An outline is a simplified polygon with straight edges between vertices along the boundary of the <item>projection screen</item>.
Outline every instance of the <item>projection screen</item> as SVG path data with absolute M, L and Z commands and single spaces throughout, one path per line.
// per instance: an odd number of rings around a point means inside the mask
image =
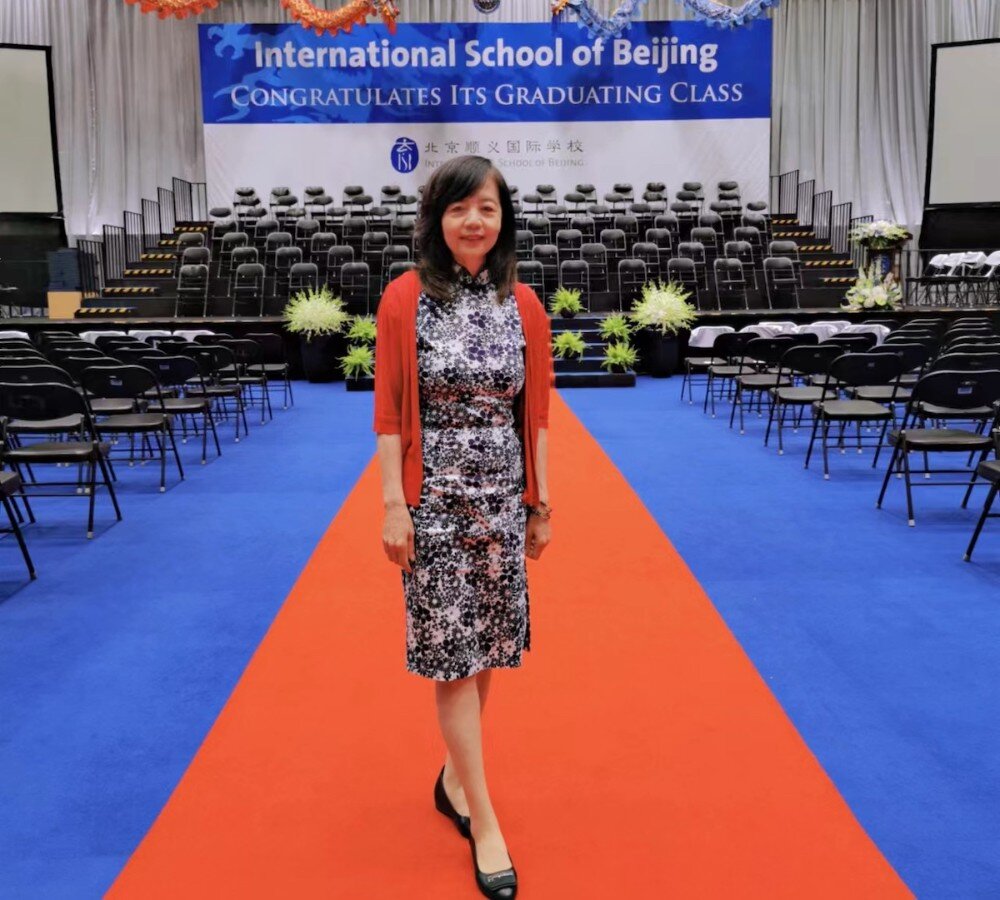
M 54 147 L 47 48 L 1 45 L 0 50 L 0 120 L 3 124 L 3 138 L 0 142 L 0 213 L 34 213 L 53 214 L 61 212 Z
M 932 68 L 931 127 L 928 150 L 927 205 L 985 203 L 1000 203 L 1000 117 L 996 110 L 996 93 L 1000 80 L 1000 40 L 935 45 Z

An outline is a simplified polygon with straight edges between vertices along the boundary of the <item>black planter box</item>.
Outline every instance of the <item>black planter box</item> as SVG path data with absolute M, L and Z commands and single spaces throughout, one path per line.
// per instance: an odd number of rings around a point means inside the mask
M 340 333 L 315 337 L 309 340 L 302 340 L 300 344 L 303 370 L 306 377 L 310 382 L 322 383 L 338 380 L 342 377 L 337 358 L 344 353 L 345 338 Z
M 672 335 L 663 335 L 658 332 L 646 330 L 642 355 L 644 363 L 643 368 L 646 373 L 656 378 L 669 377 L 677 371 L 679 358 L 679 341 L 677 337 Z
M 349 377 L 344 379 L 347 391 L 374 391 L 374 376 L 361 376 L 356 378 Z

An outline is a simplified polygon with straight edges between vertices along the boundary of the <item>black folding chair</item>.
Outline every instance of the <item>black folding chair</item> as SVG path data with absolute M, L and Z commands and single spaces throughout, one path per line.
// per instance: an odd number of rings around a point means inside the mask
M 901 359 L 893 354 L 854 353 L 838 357 L 831 364 L 824 387 L 835 385 L 856 388 L 888 385 L 893 387 L 886 405 L 869 400 L 853 399 L 820 400 L 813 403 L 813 426 L 804 466 L 808 468 L 817 435 L 821 431 L 821 437 L 825 479 L 829 479 L 829 431 L 832 424 L 841 427 L 838 442 L 842 453 L 844 433 L 848 424 L 855 424 L 857 431 L 857 449 L 860 454 L 863 447 L 862 426 L 881 426 L 875 448 L 880 447 L 894 416 L 891 406 L 894 402 L 902 367 Z
M 812 410 L 813 404 L 820 401 L 837 399 L 837 391 L 824 384 L 832 362 L 842 354 L 838 347 L 830 345 L 800 346 L 791 347 L 785 350 L 778 364 L 779 385 L 771 389 L 771 402 L 769 418 L 763 445 L 768 446 L 773 421 L 777 418 L 778 448 L 779 456 L 784 452 L 783 437 L 786 417 L 790 409 L 795 411 L 793 430 L 801 425 L 803 412 Z M 802 383 L 811 378 L 820 383 Z
M 228 418 L 230 411 L 227 401 L 231 400 L 235 403 L 232 411 L 234 422 L 234 442 L 240 442 L 240 423 L 242 419 L 244 434 L 249 435 L 242 385 L 237 382 L 227 382 L 223 380 L 225 374 L 235 371 L 235 358 L 231 350 L 223 346 L 207 344 L 201 344 L 192 354 L 199 367 L 201 378 L 199 383 L 185 385 L 185 397 L 203 397 L 213 402 L 213 409 L 219 412 L 221 418 Z
M 207 436 L 211 430 L 218 456 L 222 455 L 212 410 L 213 398 L 206 394 L 206 385 L 195 357 L 200 345 L 190 344 L 186 354 L 147 357 L 143 363 L 156 377 L 161 387 L 162 400 L 158 403 L 154 401 L 147 404 L 147 410 L 153 412 L 165 412 L 180 420 L 182 428 L 182 443 L 187 441 L 187 421 L 191 417 L 195 434 L 199 433 L 197 418 L 201 418 L 202 451 L 200 464 L 205 465 L 207 461 Z M 191 388 L 198 388 L 189 394 L 183 393 Z M 177 396 L 165 396 L 168 391 Z
M 795 344 L 796 338 L 792 335 L 773 337 L 754 337 L 744 346 L 744 358 L 752 361 L 755 370 L 737 375 L 735 379 L 736 388 L 728 427 L 733 428 L 737 409 L 739 409 L 740 434 L 745 434 L 744 405 L 744 398 L 749 395 L 752 407 L 754 396 L 758 398 L 758 414 L 760 405 L 764 398 L 771 400 L 770 390 L 784 386 L 791 386 L 791 380 L 780 373 L 780 361 L 787 349 Z
M 987 518 L 1000 518 L 1000 513 L 992 513 L 991 509 L 1000 489 L 1000 430 L 993 432 L 995 454 L 997 458 L 993 460 L 980 462 L 977 468 L 977 475 L 990 486 L 980 517 L 975 528 L 968 547 L 964 556 L 964 561 L 970 561 L 974 549 Z
M 290 372 L 290 366 L 284 341 L 281 335 L 273 332 L 263 333 L 253 333 L 246 334 L 246 339 L 254 341 L 261 349 L 261 360 L 248 365 L 248 371 L 252 374 L 260 373 L 264 376 L 267 390 L 271 391 L 271 386 L 277 382 L 281 382 L 283 397 L 282 409 L 288 409 L 294 402 Z
M 114 365 L 89 366 L 81 375 L 81 384 L 90 395 L 96 398 L 131 401 L 135 408 L 133 412 L 112 414 L 95 422 L 97 432 L 101 437 L 124 435 L 129 437 L 128 460 L 131 466 L 137 460 L 135 441 L 137 437 L 141 439 L 140 461 L 144 462 L 146 458 L 158 458 L 160 462 L 160 492 L 166 491 L 166 455 L 168 442 L 172 451 L 180 479 L 184 481 L 184 473 L 174 437 L 171 416 L 163 411 L 164 399 L 156 376 L 147 368 L 140 365 Z M 151 396 L 157 408 L 152 411 L 144 408 Z M 149 440 L 150 436 L 155 440 L 158 453 L 153 454 Z
M 75 496 L 79 495 L 80 481 L 53 481 L 24 483 L 21 466 L 58 465 L 80 465 L 86 467 L 87 475 L 83 489 L 89 498 L 87 538 L 94 536 L 94 515 L 98 468 L 101 473 L 101 483 L 108 491 L 118 521 L 122 517 L 113 486 L 107 459 L 109 446 L 99 440 L 84 398 L 73 386 L 52 382 L 13 383 L 0 381 L 0 463 L 12 466 L 22 479 L 20 496 L 25 497 L 30 487 L 37 496 Z M 10 438 L 10 428 L 17 423 L 32 424 L 44 431 L 52 421 L 71 419 L 80 421 L 79 435 L 56 441 L 44 440 L 13 447 Z M 30 522 L 36 522 L 30 506 L 25 502 Z M 55 487 L 73 487 L 71 492 L 51 491 Z M 0 378 L 8 377 L 6 372 L 0 372 Z
M 21 479 L 17 472 L 11 471 L 0 471 L 0 501 L 3 505 L 9 524 L 9 528 L 0 528 L 0 533 L 11 533 L 15 536 L 31 579 L 33 580 L 37 577 L 35 568 L 23 536 L 20 526 L 21 515 L 15 504 L 15 498 L 20 493 L 22 484 Z
M 892 475 L 902 473 L 905 482 L 908 525 L 915 525 L 911 488 L 918 486 L 966 486 L 966 491 L 960 506 L 965 509 L 977 478 L 977 470 L 968 468 L 931 468 L 927 461 L 929 453 L 944 453 L 979 454 L 979 463 L 984 462 L 992 446 L 991 436 L 980 429 L 923 427 L 922 422 L 946 413 L 945 420 L 978 419 L 985 414 L 995 429 L 1000 419 L 1000 370 L 970 371 L 943 371 L 928 372 L 913 386 L 912 393 L 901 427 L 888 435 L 893 450 L 876 506 L 880 509 Z M 929 479 L 934 473 L 972 475 L 965 481 L 939 481 Z M 925 464 L 923 469 L 912 469 L 908 458 L 911 452 L 924 453 Z M 922 474 L 929 477 L 921 481 L 913 482 L 911 475 Z

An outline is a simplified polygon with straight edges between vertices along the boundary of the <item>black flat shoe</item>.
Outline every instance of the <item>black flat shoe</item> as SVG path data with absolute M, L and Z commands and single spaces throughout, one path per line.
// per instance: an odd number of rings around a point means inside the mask
M 479 870 L 474 838 L 470 836 L 469 840 L 471 845 L 476 882 L 478 888 L 481 893 L 492 900 L 514 900 L 517 893 L 517 876 L 513 864 L 510 868 L 492 873 L 485 873 Z
M 445 791 L 443 783 L 444 766 L 435 784 L 434 791 L 435 806 L 437 810 L 452 820 L 460 834 L 467 839 L 471 838 L 470 817 L 459 815 L 454 808 Z

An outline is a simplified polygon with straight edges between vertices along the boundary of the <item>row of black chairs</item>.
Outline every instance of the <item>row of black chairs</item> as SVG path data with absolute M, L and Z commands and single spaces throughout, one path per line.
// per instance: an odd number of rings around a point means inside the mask
M 0 488 L 11 531 L 16 535 L 32 579 L 36 573 L 19 527 L 24 518 L 18 504 L 23 504 L 30 522 L 36 521 L 29 496 L 64 496 L 66 489 L 89 496 L 87 535 L 93 537 L 96 492 L 99 487 L 107 489 L 118 521 L 122 518 L 114 487 L 113 453 L 121 453 L 130 464 L 159 459 L 161 491 L 165 490 L 168 450 L 182 480 L 184 472 L 175 437 L 175 420 L 180 422 L 185 442 L 189 429 L 202 438 L 201 463 L 206 464 L 208 436 L 211 432 L 217 455 L 222 453 L 215 422 L 233 418 L 236 441 L 249 433 L 246 407 L 260 405 L 262 423 L 272 417 L 270 395 L 276 382 L 284 382 L 286 408 L 292 400 L 288 369 L 280 336 L 271 334 L 240 340 L 223 335 L 203 335 L 200 343 L 163 338 L 156 347 L 133 338 L 108 335 L 91 344 L 70 333 L 45 332 L 36 344 L 19 338 L 0 341 L 0 466 Z M 37 480 L 33 469 L 42 465 L 79 466 L 76 481 Z
M 731 300 L 749 309 L 749 290 L 763 290 L 769 306 L 775 308 L 779 297 L 788 296 L 788 307 L 798 307 L 798 289 L 802 284 L 801 266 L 795 241 L 771 241 L 763 258 L 757 231 L 752 228 L 754 240 L 726 241 L 720 250 L 709 228 L 710 244 L 688 240 L 674 244 L 668 229 L 647 229 L 645 241 L 629 244 L 626 234 L 619 229 L 603 229 L 600 242 L 584 242 L 582 233 L 572 228 L 557 233 L 557 244 L 535 243 L 532 233 L 520 230 L 516 236 L 521 279 L 546 294 L 558 284 L 580 288 L 587 297 L 593 292 L 618 292 L 621 306 L 627 305 L 647 280 L 664 279 L 683 282 L 694 294 L 696 304 L 701 308 L 701 291 L 709 291 L 711 273 L 718 309 Z M 255 246 L 246 246 L 245 235 L 227 235 L 245 240 L 223 251 L 216 277 L 224 277 L 225 295 L 232 300 L 232 315 L 262 315 L 266 296 L 285 297 L 304 288 L 327 284 L 336 293 L 346 293 L 351 304 L 367 311 L 389 281 L 415 266 L 409 246 L 389 244 L 390 236 L 381 232 L 366 232 L 359 257 L 354 245 L 338 244 L 333 234 L 314 234 L 308 249 L 308 259 L 287 233 L 270 234 L 263 259 Z M 213 287 L 211 251 L 201 246 L 188 246 L 183 252 L 178 278 L 176 315 L 205 314 Z M 272 245 L 271 238 L 288 239 Z
M 669 195 L 665 182 L 648 182 L 640 196 L 630 182 L 616 182 L 610 191 L 600 195 L 595 185 L 587 183 L 577 184 L 574 190 L 563 195 L 563 203 L 572 209 L 587 208 L 597 203 L 601 196 L 611 209 L 621 208 L 641 198 L 644 202 L 664 202 Z M 348 185 L 343 188 L 339 205 L 344 210 L 366 211 L 377 206 L 392 210 L 415 207 L 419 197 L 404 194 L 399 185 L 390 184 L 381 186 L 377 203 L 373 194 L 369 194 L 362 185 Z M 254 187 L 242 186 L 234 190 L 231 207 L 215 207 L 209 213 L 216 218 L 227 218 L 240 209 L 264 208 L 265 203 Z M 523 195 L 523 205 L 540 211 L 559 203 L 557 188 L 550 184 L 537 184 L 533 192 Z M 303 188 L 302 208 L 329 208 L 338 202 L 321 184 Z M 288 185 L 272 187 L 265 202 L 268 209 L 297 208 L 301 202 Z M 706 198 L 703 183 L 695 181 L 685 181 L 675 195 L 676 201 L 703 204 Z M 741 191 L 737 180 L 721 180 L 716 184 L 717 202 L 742 202 Z M 510 192 L 516 202 L 522 203 L 519 186 L 511 185 Z M 766 203 L 755 202 L 747 206 L 759 210 L 766 209 Z M 417 194 L 422 194 L 424 186 L 420 186 Z
M 607 292 L 617 293 L 619 309 L 627 309 L 649 281 L 664 280 L 680 284 L 690 291 L 697 309 L 704 309 L 703 292 L 714 291 L 716 309 L 734 305 L 750 309 L 749 290 L 759 290 L 758 274 L 750 258 L 745 261 L 738 256 L 717 258 L 712 261 L 712 281 L 709 287 L 709 270 L 705 256 L 695 247 L 689 248 L 690 256 L 663 258 L 651 244 L 649 250 L 640 247 L 636 256 L 618 259 L 616 267 L 606 247 L 601 244 L 583 246 L 580 258 L 559 259 L 550 247 L 536 247 L 535 259 L 517 261 L 518 278 L 544 296 L 558 285 L 582 290 L 585 304 L 592 293 Z M 800 279 L 792 259 L 783 257 L 765 258 L 760 275 L 764 288 L 763 293 L 769 308 L 798 308 Z
M 909 525 L 915 524 L 913 489 L 919 486 L 965 486 L 964 509 L 977 482 L 990 487 L 965 556 L 969 560 L 1000 486 L 1000 461 L 986 457 L 1000 455 L 1000 337 L 988 319 L 964 319 L 952 324 L 923 320 L 898 328 L 878 347 L 874 335 L 846 335 L 819 342 L 814 334 L 760 338 L 743 332 L 719 335 L 708 358 L 688 358 L 682 389 L 691 397 L 692 378 L 700 374 L 706 384 L 703 411 L 715 413 L 715 401 L 724 395 L 731 400 L 730 428 L 739 416 L 740 433 L 744 433 L 744 410 L 756 406 L 759 413 L 767 412 L 765 447 L 776 424 L 779 454 L 784 452 L 784 431 L 789 417 L 796 428 L 805 423 L 812 426 L 804 463 L 807 468 L 818 440 L 822 449 L 824 478 L 830 478 L 829 451 L 832 445 L 845 450 L 847 430 L 853 425 L 857 450 L 874 447 L 873 469 L 884 447 L 893 448 L 876 503 L 880 508 L 894 474 L 904 481 Z M 929 453 L 965 458 L 966 465 L 954 468 L 929 465 Z M 961 476 L 959 481 L 930 480 L 931 475 Z M 924 462 L 919 468 L 910 459 L 916 453 Z

